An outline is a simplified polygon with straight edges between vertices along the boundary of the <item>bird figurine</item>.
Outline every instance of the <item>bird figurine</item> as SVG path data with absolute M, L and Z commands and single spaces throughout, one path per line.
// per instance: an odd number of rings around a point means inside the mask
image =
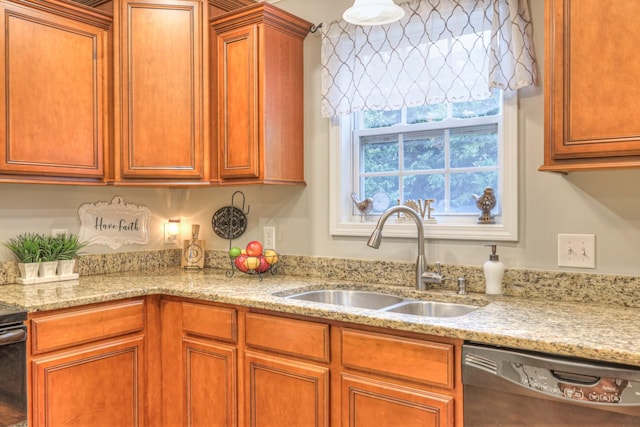
M 360 201 L 358 200 L 356 195 L 355 193 L 351 193 L 351 197 L 361 215 L 365 215 L 369 212 L 370 212 L 373 206 L 373 202 L 372 198 L 365 198 L 364 200 Z
M 481 210 L 481 214 L 478 218 L 478 224 L 495 224 L 495 217 L 491 214 L 491 210 L 495 207 L 497 202 L 495 194 L 493 188 L 487 187 L 484 191 L 483 195 L 479 196 L 474 194 L 472 196 L 476 202 L 476 206 Z

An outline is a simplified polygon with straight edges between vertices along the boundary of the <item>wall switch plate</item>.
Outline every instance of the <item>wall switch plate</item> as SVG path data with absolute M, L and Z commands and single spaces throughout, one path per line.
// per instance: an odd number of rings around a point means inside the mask
M 264 226 L 263 229 L 263 247 L 266 249 L 271 249 L 275 250 L 275 226 Z
M 595 268 L 595 234 L 558 234 L 558 267 Z

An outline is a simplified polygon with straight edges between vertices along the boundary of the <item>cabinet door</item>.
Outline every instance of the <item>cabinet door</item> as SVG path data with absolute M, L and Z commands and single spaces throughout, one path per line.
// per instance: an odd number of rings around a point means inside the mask
M 116 126 L 119 167 L 120 178 L 142 178 L 199 180 L 204 177 L 203 89 L 203 9 L 201 1 L 185 0 L 139 0 L 122 2 L 119 10 L 120 35 L 117 73 L 121 76 L 116 104 L 120 109 Z
M 260 174 L 260 135 L 258 127 L 258 72 L 257 67 L 258 57 L 258 25 L 246 25 L 245 26 L 218 34 L 217 40 L 218 92 L 218 138 L 220 165 L 219 175 L 222 179 L 245 178 L 259 178 Z
M 640 13 L 640 2 L 630 1 L 615 2 L 615 6 L 598 0 L 546 0 L 546 61 L 545 94 L 547 110 L 545 116 L 546 137 L 545 164 L 540 170 L 575 170 L 601 167 L 640 166 L 640 99 L 637 95 L 637 77 L 640 72 L 640 56 L 628 54 L 634 49 L 640 36 L 640 28 L 637 24 L 637 17 Z
M 303 42 L 312 24 L 265 2 L 261 2 L 217 17 L 211 23 L 217 45 L 217 56 L 213 62 L 217 73 L 217 86 L 214 91 L 217 102 L 217 119 L 218 173 L 222 182 L 237 182 L 279 184 L 304 184 L 304 101 Z
M 236 351 L 234 347 L 188 338 L 184 338 L 183 343 L 185 366 L 186 415 L 185 426 L 237 426 L 237 410 Z
M 36 357 L 31 360 L 32 414 L 30 425 L 37 426 L 60 426 L 65 425 L 94 426 L 136 426 L 145 424 L 144 412 L 145 390 L 144 337 L 134 337 L 129 339 L 115 340 L 105 344 Z
M 436 427 L 453 426 L 453 418 L 454 410 L 452 397 L 370 379 L 342 373 L 341 383 L 342 403 L 342 427 L 394 426 L 413 427 Z
M 0 7 L 2 14 L 0 39 L 0 174 L 102 179 L 104 175 L 104 152 L 108 134 L 107 95 L 109 89 L 108 30 L 111 21 L 105 18 L 103 27 L 86 20 L 68 19 L 45 10 L 32 10 L 4 2 Z
M 246 351 L 245 356 L 245 398 L 247 425 L 254 427 L 291 426 L 302 427 L 306 426 L 319 427 L 329 425 L 329 368 L 277 357 Z

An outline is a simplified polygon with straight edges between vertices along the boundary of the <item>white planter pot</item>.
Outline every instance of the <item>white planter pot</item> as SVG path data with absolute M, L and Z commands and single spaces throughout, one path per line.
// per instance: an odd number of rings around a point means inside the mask
M 71 259 L 69 260 L 61 260 L 57 261 L 58 263 L 57 270 L 57 274 L 60 276 L 68 276 L 72 274 L 73 274 L 73 272 L 76 260 L 75 259 Z
M 38 261 L 33 263 L 18 263 L 18 266 L 20 273 L 21 278 L 27 280 L 33 280 L 37 278 L 39 269 L 39 265 Z
M 58 261 L 49 261 L 47 262 L 42 262 L 40 263 L 39 272 L 39 276 L 42 277 L 51 277 L 56 275 L 57 265 L 58 267 Z

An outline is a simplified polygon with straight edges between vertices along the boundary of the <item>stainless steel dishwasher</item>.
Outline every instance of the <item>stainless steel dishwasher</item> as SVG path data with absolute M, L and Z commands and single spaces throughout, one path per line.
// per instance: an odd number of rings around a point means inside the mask
M 0 427 L 27 427 L 26 349 L 26 341 L 27 334 L 26 327 L 22 322 L 27 319 L 27 313 L 23 310 L 0 303 Z
M 462 380 L 464 388 L 464 427 L 504 426 L 567 427 L 609 426 L 613 427 L 640 426 L 640 368 L 600 363 L 579 359 L 554 357 L 550 355 L 472 344 L 464 344 L 462 356 Z

